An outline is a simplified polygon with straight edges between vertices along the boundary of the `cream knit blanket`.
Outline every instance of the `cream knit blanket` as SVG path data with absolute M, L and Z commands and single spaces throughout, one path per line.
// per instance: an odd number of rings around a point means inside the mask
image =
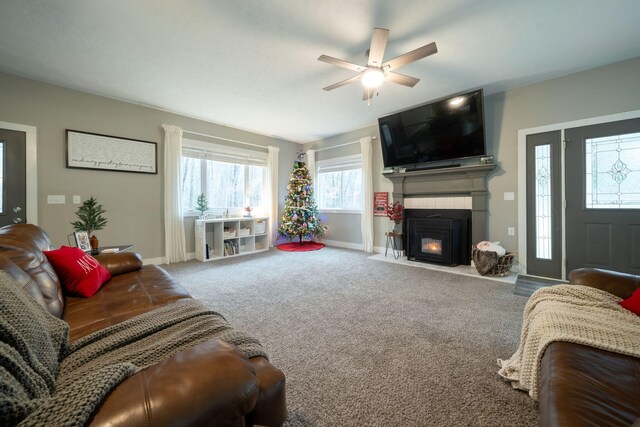
M 507 360 L 498 359 L 498 364 L 501 368 L 498 373 L 515 388 L 527 391 L 533 399 L 538 400 L 538 385 L 540 363 L 545 350 L 552 342 L 562 341 L 580 344 L 640 358 L 640 317 L 619 305 L 620 298 L 599 289 L 584 286 L 570 285 L 557 285 L 540 289 L 531 296 L 524 309 L 522 332 L 519 347 L 513 356 Z

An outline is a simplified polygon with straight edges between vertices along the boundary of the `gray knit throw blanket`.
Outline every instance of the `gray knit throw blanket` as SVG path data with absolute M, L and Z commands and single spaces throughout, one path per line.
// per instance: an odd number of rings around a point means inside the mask
M 193 299 L 182 299 L 92 334 L 72 343 L 68 342 L 68 324 L 50 314 L 17 285 L 5 272 L 0 272 L 0 425 L 43 426 L 82 426 L 109 391 L 126 378 L 142 369 L 166 359 L 183 350 L 209 340 L 217 338 L 234 345 L 248 358 L 258 356 L 267 357 L 258 341 L 241 332 L 233 330 L 222 316 Z

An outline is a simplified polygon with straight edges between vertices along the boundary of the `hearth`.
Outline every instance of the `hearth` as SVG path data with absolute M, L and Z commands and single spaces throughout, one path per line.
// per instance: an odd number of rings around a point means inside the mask
M 471 213 L 467 210 L 443 210 L 421 209 L 408 209 L 405 211 L 407 234 L 407 256 L 409 260 L 433 263 L 449 266 L 453 266 L 461 264 L 470 265 L 470 219 Z

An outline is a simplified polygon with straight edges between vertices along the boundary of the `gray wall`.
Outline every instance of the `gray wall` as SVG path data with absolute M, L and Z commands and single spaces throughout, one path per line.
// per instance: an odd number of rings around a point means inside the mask
M 71 203 L 73 194 L 81 195 L 82 200 L 94 195 L 107 211 L 108 226 L 97 234 L 103 245 L 133 243 L 144 258 L 164 257 L 163 182 L 163 132 L 159 125 L 170 124 L 194 131 L 266 146 L 270 145 L 280 147 L 279 167 L 280 207 L 283 206 L 291 164 L 300 145 L 283 140 L 240 130 L 175 114 L 0 73 L 0 121 L 37 126 L 38 138 L 38 222 L 49 234 L 55 247 L 67 243 L 67 235 L 73 231 L 69 222 L 75 219 L 76 206 Z M 65 168 L 65 128 L 149 141 L 158 143 L 158 175 L 72 169 Z M 193 219 L 186 219 L 187 251 L 194 252 Z M 47 205 L 47 195 L 66 195 L 67 203 L 63 205 Z
M 290 142 L 149 108 L 0 73 L 0 121 L 36 126 L 38 130 L 38 184 L 39 224 L 49 232 L 55 245 L 66 244 L 66 235 L 72 231 L 68 221 L 74 220 L 77 206 L 71 204 L 71 195 L 78 194 L 85 198 L 94 194 L 107 210 L 108 226 L 99 235 L 103 244 L 134 243 L 145 259 L 164 256 L 163 240 L 162 131 L 159 126 L 164 123 L 177 125 L 185 129 L 265 145 L 281 147 L 279 165 L 280 207 L 283 206 L 291 164 L 300 146 Z M 488 234 L 492 240 L 501 241 L 510 250 L 517 251 L 517 237 L 506 236 L 507 226 L 517 227 L 517 131 L 521 129 L 609 114 L 640 109 L 640 85 L 636 84 L 640 71 L 640 58 L 631 60 L 546 81 L 485 97 L 486 132 L 489 153 L 494 154 L 498 163 L 496 170 L 489 178 L 489 215 Z M 66 128 L 158 142 L 160 175 L 150 175 L 69 169 L 65 169 L 65 132 Z M 373 191 L 392 191 L 391 183 L 381 175 L 382 161 L 377 124 L 368 127 L 307 144 L 304 148 L 319 148 L 357 140 L 363 136 L 375 136 L 373 143 Z M 326 239 L 360 244 L 360 214 L 325 214 L 324 218 L 330 229 Z M 374 246 L 384 246 L 384 233 L 390 223 L 385 217 L 374 217 Z M 317 153 L 320 160 L 359 152 L 359 145 L 353 145 Z M 47 194 L 63 194 L 68 197 L 66 205 L 46 205 Z M 193 251 L 193 219 L 186 219 L 187 251 Z M 516 193 L 516 201 L 503 201 L 503 193 L 509 191 Z
M 328 147 L 358 140 L 362 137 L 369 136 L 377 138 L 372 140 L 373 182 L 373 191 L 384 191 L 389 192 L 389 199 L 393 188 L 391 182 L 382 176 L 381 172 L 383 168 L 382 153 L 380 143 L 378 126 L 376 124 L 365 128 L 313 142 L 304 146 L 305 150 L 311 148 L 315 149 Z M 321 213 L 321 217 L 329 228 L 329 233 L 324 237 L 329 240 L 340 241 L 353 244 L 362 244 L 361 229 L 361 214 L 343 214 L 337 213 L 329 214 Z M 318 152 L 316 156 L 317 161 L 361 153 L 359 143 L 342 147 Z M 374 246 L 384 247 L 385 243 L 384 231 L 390 229 L 391 223 L 386 217 L 374 217 Z
M 517 130 L 640 109 L 640 85 L 637 80 L 640 75 L 640 57 L 630 60 L 530 85 L 485 97 L 485 115 L 487 146 L 488 153 L 495 156 L 498 166 L 488 179 L 489 197 L 489 218 L 487 232 L 490 239 L 501 242 L 509 251 L 517 251 L 517 233 L 524 230 L 517 230 L 516 236 L 507 236 L 507 227 L 517 227 L 518 179 Z M 335 214 L 327 217 L 328 227 L 342 230 L 343 236 L 332 235 L 329 239 L 361 243 L 359 228 L 360 216 Z M 313 142 L 308 147 L 316 149 L 352 141 L 367 135 L 379 137 L 377 123 L 369 127 Z M 393 191 L 390 182 L 381 176 L 382 164 L 380 142 L 377 138 L 373 143 L 373 191 Z M 384 232 L 389 224 L 386 218 L 374 217 L 374 246 L 384 246 Z M 348 147 L 355 151 L 345 152 L 340 148 L 320 152 L 318 158 L 328 158 L 360 152 L 358 145 Z M 515 201 L 504 201 L 504 192 L 515 192 Z M 338 226 L 336 222 L 343 222 L 347 224 Z

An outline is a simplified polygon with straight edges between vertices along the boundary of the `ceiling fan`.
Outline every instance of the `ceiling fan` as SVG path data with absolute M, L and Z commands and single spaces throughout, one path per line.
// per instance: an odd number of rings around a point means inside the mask
M 382 63 L 388 38 L 389 30 L 374 27 L 368 57 L 368 62 L 366 66 L 362 66 L 346 61 L 325 55 L 321 55 L 318 60 L 360 73 L 355 76 L 323 88 L 326 92 L 359 80 L 365 85 L 363 101 L 368 101 L 373 95 L 377 88 L 385 80 L 405 86 L 412 87 L 418 83 L 419 79 L 394 72 L 398 68 L 436 53 L 437 49 L 435 42 L 431 43 Z

